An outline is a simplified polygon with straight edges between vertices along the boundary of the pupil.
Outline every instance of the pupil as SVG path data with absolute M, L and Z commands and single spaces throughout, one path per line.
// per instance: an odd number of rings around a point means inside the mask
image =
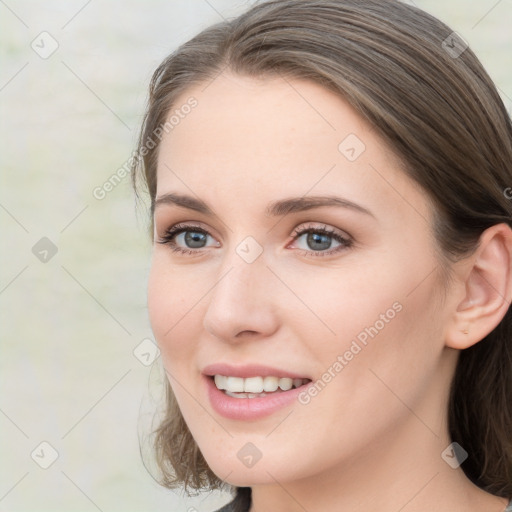
M 187 245 L 191 248 L 199 248 L 204 247 L 204 243 L 206 242 L 206 236 L 204 233 L 194 232 L 186 232 L 185 235 L 185 241 Z
M 322 234 L 316 233 L 310 233 L 307 238 L 307 242 L 310 247 L 314 250 L 318 250 L 327 249 L 331 246 L 331 240 L 329 235 Z

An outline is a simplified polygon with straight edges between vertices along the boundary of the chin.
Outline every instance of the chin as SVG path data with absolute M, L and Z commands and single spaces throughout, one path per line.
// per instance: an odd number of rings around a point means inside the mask
M 246 458 L 245 453 L 251 450 L 242 451 L 238 449 L 232 452 L 232 456 L 219 457 L 219 453 L 212 451 L 210 458 L 210 454 L 202 452 L 208 465 L 218 478 L 226 482 L 231 485 L 239 487 L 247 487 L 260 484 L 275 484 L 276 480 L 280 482 L 299 479 L 307 475 L 299 475 L 300 468 L 295 468 L 295 471 L 291 472 L 289 460 L 293 460 L 293 455 L 287 456 L 280 456 L 279 460 L 274 456 L 266 456 L 262 454 L 260 459 L 251 461 L 250 458 Z

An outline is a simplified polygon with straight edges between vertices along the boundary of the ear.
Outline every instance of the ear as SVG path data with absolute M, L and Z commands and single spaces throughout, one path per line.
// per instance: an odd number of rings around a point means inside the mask
M 512 299 L 512 230 L 507 224 L 503 223 L 492 226 L 482 233 L 477 250 L 469 257 L 456 264 L 461 266 L 456 269 L 458 294 L 454 303 L 455 307 L 445 331 L 445 345 L 455 349 L 465 349 L 477 343 L 490 333 L 501 321 L 507 312 Z

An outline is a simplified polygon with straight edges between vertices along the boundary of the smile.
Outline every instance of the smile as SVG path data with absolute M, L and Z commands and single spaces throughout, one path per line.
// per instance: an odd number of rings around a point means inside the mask
M 226 395 L 235 398 L 260 398 L 268 395 L 291 390 L 291 389 L 298 388 L 311 381 L 310 379 L 269 376 L 262 377 L 258 376 L 246 378 L 216 374 L 214 377 L 215 384 L 218 390 L 224 391 Z

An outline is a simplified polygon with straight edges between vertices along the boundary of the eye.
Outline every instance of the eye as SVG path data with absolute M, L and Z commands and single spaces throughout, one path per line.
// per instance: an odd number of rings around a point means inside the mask
M 199 249 L 202 249 L 207 247 L 208 238 L 212 238 L 210 234 L 205 230 L 198 226 L 183 224 L 176 224 L 167 230 L 161 238 L 156 243 L 168 244 L 174 252 L 177 252 L 190 255 L 197 254 Z M 214 246 L 218 246 L 221 244 L 215 243 Z
M 297 229 L 293 232 L 294 242 L 301 242 L 302 247 L 297 248 L 303 252 L 314 257 L 331 255 L 350 247 L 353 243 L 352 239 L 346 235 L 343 235 L 335 230 L 329 229 L 325 226 L 319 227 L 308 226 L 301 229 Z M 199 226 L 187 224 L 176 224 L 167 230 L 157 243 L 169 245 L 173 252 L 195 256 L 201 254 L 200 250 L 209 247 L 218 247 L 221 245 L 216 241 L 208 247 L 207 243 L 209 238 L 214 239 L 208 232 Z
M 352 246 L 353 242 L 348 236 L 345 236 L 332 229 L 328 229 L 325 225 L 322 227 L 307 227 L 294 230 L 294 241 L 303 243 L 299 249 L 315 257 L 330 255 L 336 253 Z

